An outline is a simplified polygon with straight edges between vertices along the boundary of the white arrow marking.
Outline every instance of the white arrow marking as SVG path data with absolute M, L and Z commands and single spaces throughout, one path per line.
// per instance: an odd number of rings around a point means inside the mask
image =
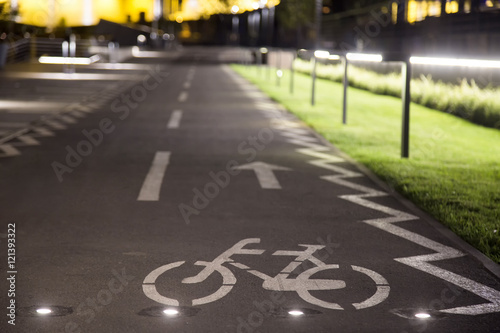
M 172 112 L 172 113 L 168 123 L 167 126 L 168 129 L 175 129 L 179 128 L 182 115 L 183 111 L 179 110 L 176 110 Z
M 291 169 L 262 162 L 255 162 L 240 166 L 235 169 L 244 170 L 253 170 L 255 173 L 262 189 L 282 189 L 277 179 L 274 174 L 273 170 L 287 171 L 291 171 Z
M 150 169 L 145 179 L 138 197 L 137 201 L 159 201 L 160 190 L 165 172 L 169 163 L 170 157 L 170 152 L 157 152 L 155 156 Z

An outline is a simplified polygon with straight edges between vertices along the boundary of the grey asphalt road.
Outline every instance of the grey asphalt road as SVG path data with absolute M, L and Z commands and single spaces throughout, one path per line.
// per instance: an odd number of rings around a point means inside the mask
M 0 150 L 0 205 L 2 266 L 4 276 L 0 298 L 3 311 L 1 332 L 432 332 L 500 332 L 500 280 L 462 246 L 435 228 L 426 217 L 390 194 L 316 134 L 230 70 L 224 61 L 238 54 L 218 49 L 189 48 L 170 58 L 147 54 L 128 63 L 148 66 L 128 80 L 101 78 L 79 81 L 44 81 L 43 87 L 29 91 L 29 104 L 37 105 L 42 95 L 51 94 L 50 103 L 84 103 L 66 111 L 76 120 L 58 129 L 43 121 L 27 127 L 22 137 L 1 143 Z M 105 68 L 83 71 L 106 76 Z M 15 244 L 15 250 L 8 257 L 8 244 Z M 23 78 L 28 86 L 36 84 L 32 79 Z M 53 311 L 47 315 L 36 312 L 42 309 Z M 57 95 L 57 87 L 70 92 Z

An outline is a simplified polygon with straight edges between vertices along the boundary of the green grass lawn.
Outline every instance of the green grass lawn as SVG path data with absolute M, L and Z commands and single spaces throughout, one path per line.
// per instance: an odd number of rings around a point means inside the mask
M 479 126 L 453 116 L 415 104 L 411 105 L 410 159 L 400 159 L 401 121 L 402 107 L 400 98 L 379 95 L 353 88 L 348 89 L 348 125 L 342 125 L 342 84 L 321 79 L 317 81 L 316 105 L 311 107 L 311 78 L 303 74 L 295 74 L 295 94 L 289 94 L 289 72 L 285 72 L 279 88 L 275 79 L 267 80 L 267 75 L 258 75 L 256 68 L 234 65 L 233 69 L 258 86 L 273 99 L 280 103 L 340 149 L 369 168 L 379 177 L 451 229 L 457 234 L 496 262 L 500 262 L 500 131 Z

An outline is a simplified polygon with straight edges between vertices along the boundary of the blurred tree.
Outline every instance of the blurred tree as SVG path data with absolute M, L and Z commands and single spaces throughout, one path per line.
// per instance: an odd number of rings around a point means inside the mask
M 7 2 L 2 2 L 4 3 L 0 3 L 0 20 L 2 21 L 6 21 L 10 19 L 10 12 L 9 7 Z
M 277 11 L 277 17 L 283 30 L 294 31 L 296 35 L 295 40 L 296 47 L 302 46 L 307 47 L 303 44 L 304 36 L 303 37 L 304 31 L 311 31 L 314 29 L 315 9 L 315 0 L 282 0 Z
M 309 25 L 313 24 L 314 20 L 315 0 L 282 0 L 280 5 L 280 9 L 278 13 L 279 20 L 284 27 L 290 29 L 298 28 Z
M 0 3 L 0 34 L 3 33 L 7 33 L 12 32 L 14 28 L 15 22 L 13 21 L 16 16 L 19 15 L 19 8 L 12 10 L 8 2 L 2 2 L 4 3 Z
M 190 2 L 189 1 L 182 4 L 183 12 L 192 11 L 193 13 L 197 13 L 197 15 L 207 18 L 212 15 L 221 14 L 231 14 L 233 6 L 237 6 L 239 9 L 239 13 L 246 11 L 250 11 L 254 10 L 253 6 L 254 2 L 258 2 L 257 0 L 253 1 L 245 0 L 200 0 L 196 1 Z M 266 6 L 269 7 L 275 6 L 279 4 L 281 0 L 268 0 Z M 305 0 L 306 3 L 310 0 Z
M 346 10 L 353 9 L 357 9 L 365 7 L 379 3 L 383 2 L 387 2 L 388 1 L 376 0 L 357 0 L 353 1 L 346 0 L 342 1 L 344 5 Z

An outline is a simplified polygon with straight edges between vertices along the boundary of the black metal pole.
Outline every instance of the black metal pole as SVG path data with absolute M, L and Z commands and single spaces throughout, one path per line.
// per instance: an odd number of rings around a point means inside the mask
M 293 94 L 294 92 L 294 62 L 296 58 L 296 52 L 294 52 L 292 56 L 292 60 L 290 70 L 290 94 Z
M 349 82 L 348 81 L 348 61 L 346 57 L 344 57 L 343 60 L 344 66 L 343 87 L 343 106 L 342 121 L 344 125 L 347 124 L 347 94 Z
M 402 132 L 401 155 L 402 158 L 409 158 L 409 149 L 410 117 L 410 108 L 411 96 L 410 92 L 411 80 L 411 65 L 408 59 L 403 63 L 402 68 L 403 85 L 402 96 L 403 112 L 402 121 Z
M 279 88 L 281 81 L 280 83 L 281 77 L 281 62 L 282 50 L 280 49 L 277 54 L 277 61 L 276 78 L 276 84 Z
M 269 46 L 268 51 L 266 54 L 267 58 L 267 81 L 269 82 L 271 79 L 271 49 Z
M 321 24 L 322 12 L 323 4 L 323 0 L 316 0 L 315 3 L 315 34 L 316 34 L 315 47 L 317 50 L 320 46 Z
M 262 53 L 260 49 L 259 48 L 256 52 L 257 68 L 257 75 L 261 76 L 260 75 L 261 73 L 262 59 Z
M 311 101 L 311 105 L 314 106 L 315 104 L 315 92 L 316 74 L 316 68 L 317 60 L 315 55 L 313 55 L 312 60 L 313 64 L 311 76 L 312 76 L 312 86 Z

